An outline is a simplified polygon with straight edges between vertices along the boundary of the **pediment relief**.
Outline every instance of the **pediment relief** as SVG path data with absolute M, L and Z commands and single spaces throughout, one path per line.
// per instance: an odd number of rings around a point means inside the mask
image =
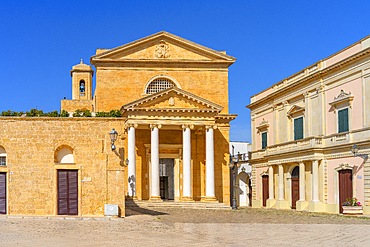
M 255 128 L 257 128 L 257 132 L 259 133 L 262 132 L 267 131 L 269 126 L 269 122 L 267 120 L 263 119 L 261 123 L 260 123 L 258 127 Z
M 291 118 L 299 115 L 303 115 L 305 110 L 306 109 L 297 105 L 294 105 L 287 113 L 288 118 Z
M 148 61 L 156 60 L 161 61 L 173 60 L 196 61 L 223 61 L 233 63 L 236 59 L 223 53 L 200 45 L 166 32 L 160 32 L 139 40 L 111 49 L 107 50 L 96 55 L 91 58 L 92 62 L 97 61 L 121 61 L 126 60 L 131 61 L 135 60 Z
M 184 111 L 189 112 L 193 111 L 198 112 L 212 112 L 219 113 L 224 108 L 216 104 L 200 97 L 192 94 L 176 87 L 173 87 L 148 96 L 138 100 L 122 106 L 121 110 L 122 112 L 129 111 L 160 111 L 179 112 Z
M 336 98 L 335 96 L 333 101 L 329 103 L 332 107 L 337 108 L 338 106 L 345 105 L 350 107 L 352 106 L 352 102 L 354 98 L 354 96 L 350 93 L 352 92 L 347 93 L 343 90 L 342 89 L 340 93 Z

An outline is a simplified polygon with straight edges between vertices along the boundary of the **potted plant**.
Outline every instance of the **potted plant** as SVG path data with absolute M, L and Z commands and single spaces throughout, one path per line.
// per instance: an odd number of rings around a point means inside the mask
M 342 205 L 343 210 L 343 214 L 355 215 L 362 214 L 363 214 L 363 209 L 362 204 L 356 199 L 358 198 L 353 197 L 351 198 L 347 198 L 345 202 Z

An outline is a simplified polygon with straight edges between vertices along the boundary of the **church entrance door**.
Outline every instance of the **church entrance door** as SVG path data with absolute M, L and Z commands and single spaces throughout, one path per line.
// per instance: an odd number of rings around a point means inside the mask
M 159 159 L 160 177 L 160 195 L 161 199 L 168 200 L 174 200 L 174 159 L 171 159 L 165 158 L 163 159 Z

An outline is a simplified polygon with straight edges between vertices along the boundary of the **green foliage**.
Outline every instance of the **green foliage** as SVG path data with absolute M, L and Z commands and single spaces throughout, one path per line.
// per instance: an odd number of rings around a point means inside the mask
M 26 116 L 29 117 L 39 117 L 44 116 L 44 114 L 42 110 L 32 109 L 28 112 L 26 112 Z
M 62 110 L 60 114 L 60 117 L 69 117 L 69 113 L 65 110 Z
M 98 112 L 96 113 L 96 117 L 121 117 L 122 115 L 120 111 L 121 110 L 112 110 L 109 112 Z
M 78 109 L 73 113 L 73 117 L 91 117 L 92 115 L 90 111 L 88 110 L 82 110 Z
M 1 116 L 22 116 L 24 114 L 21 110 L 21 112 L 17 112 L 9 110 L 7 111 L 5 111 L 1 112 Z
M 34 108 L 29 111 L 25 112 L 19 111 L 21 112 L 16 112 L 11 110 L 3 111 L 1 112 L 0 116 L 6 116 L 13 117 L 17 116 L 38 117 L 69 117 L 69 113 L 65 110 L 63 110 L 59 113 L 57 110 L 49 112 L 44 112 L 35 108 Z M 121 110 L 112 110 L 108 112 L 98 112 L 96 113 L 96 117 L 121 117 L 122 115 L 120 111 Z M 92 115 L 91 111 L 78 109 L 73 113 L 73 117 L 92 117 Z

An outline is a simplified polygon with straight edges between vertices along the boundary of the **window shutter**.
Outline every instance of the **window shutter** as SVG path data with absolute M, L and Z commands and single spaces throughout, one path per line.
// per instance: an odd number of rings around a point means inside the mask
M 298 118 L 294 119 L 294 140 L 304 139 L 303 138 L 303 117 Z
M 267 132 L 263 132 L 261 136 L 262 138 L 262 149 L 265 149 L 267 146 Z
M 338 133 L 345 132 L 349 131 L 348 114 L 348 108 L 337 111 L 339 112 L 338 113 Z

